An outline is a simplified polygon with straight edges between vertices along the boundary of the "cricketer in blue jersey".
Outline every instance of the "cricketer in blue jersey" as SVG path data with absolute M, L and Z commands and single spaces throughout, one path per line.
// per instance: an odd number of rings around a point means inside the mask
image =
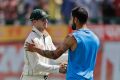
M 73 23 L 72 28 L 72 29 L 76 30 L 72 33 L 67 35 L 67 36 L 61 45 L 59 45 L 57 49 L 52 51 L 47 50 L 43 50 L 36 47 L 33 41 L 33 44 L 28 43 L 27 42 L 26 47 L 27 45 L 26 50 L 33 52 L 36 52 L 43 56 L 48 58 L 55 59 L 59 58 L 67 49 L 68 51 L 68 60 L 66 76 L 66 80 L 94 80 L 93 75 L 95 67 L 97 53 L 99 48 L 100 44 L 98 37 L 89 29 L 85 26 L 86 23 L 88 18 L 88 14 L 86 10 L 84 8 L 80 7 L 77 7 L 73 9 L 72 12 Z

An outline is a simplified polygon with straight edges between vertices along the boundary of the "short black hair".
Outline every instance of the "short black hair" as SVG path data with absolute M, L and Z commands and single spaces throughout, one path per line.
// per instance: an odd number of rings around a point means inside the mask
M 82 7 L 76 7 L 72 9 L 72 17 L 77 17 L 80 23 L 85 24 L 86 23 L 88 18 L 88 14 L 87 10 Z

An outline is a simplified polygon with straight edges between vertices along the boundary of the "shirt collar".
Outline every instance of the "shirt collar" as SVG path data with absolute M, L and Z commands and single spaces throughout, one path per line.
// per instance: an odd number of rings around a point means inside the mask
M 37 35 L 41 36 L 45 35 L 43 36 L 48 36 L 48 33 L 47 32 L 43 33 L 38 30 L 38 29 L 33 26 L 32 31 L 34 31 Z
M 42 36 L 43 36 L 43 33 L 38 30 L 38 29 L 33 26 L 32 31 L 36 33 L 37 35 Z

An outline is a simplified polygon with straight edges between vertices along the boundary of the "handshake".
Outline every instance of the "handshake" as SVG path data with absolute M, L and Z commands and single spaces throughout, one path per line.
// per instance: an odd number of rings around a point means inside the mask
M 60 64 L 59 72 L 65 74 L 67 70 L 67 62 L 64 62 Z

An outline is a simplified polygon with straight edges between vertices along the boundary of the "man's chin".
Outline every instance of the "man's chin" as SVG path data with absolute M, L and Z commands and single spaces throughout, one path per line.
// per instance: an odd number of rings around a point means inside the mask
M 46 29 L 47 27 L 48 26 L 43 27 Z

